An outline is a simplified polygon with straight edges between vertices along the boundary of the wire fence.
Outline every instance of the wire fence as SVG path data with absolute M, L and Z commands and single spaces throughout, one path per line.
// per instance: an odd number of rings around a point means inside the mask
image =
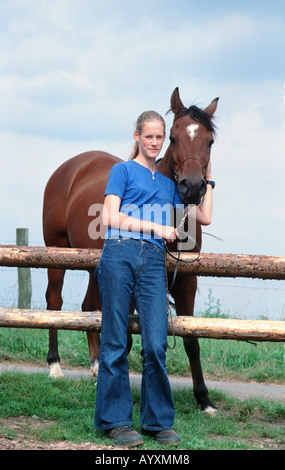
M 203 278 L 199 278 L 195 306 L 195 315 L 226 316 L 238 318 L 253 319 L 285 320 L 285 284 L 281 281 L 249 279 Z M 84 271 L 76 271 L 66 270 L 63 291 L 63 310 L 80 310 L 88 284 L 88 273 Z M 18 291 L 17 268 L 9 267 L 0 267 L 0 305 L 7 307 L 17 307 Z M 46 309 L 45 294 L 47 283 L 47 270 L 42 268 L 31 268 L 32 288 L 32 295 L 31 308 Z
M 281 281 L 243 278 L 228 278 L 198 277 L 198 288 L 195 301 L 195 315 L 222 316 L 247 319 L 285 320 L 285 283 Z M 88 284 L 88 273 L 84 271 L 78 271 L 66 270 L 63 291 L 63 310 L 80 310 Z M 8 267 L 0 267 L 0 305 L 6 307 L 17 307 L 18 299 L 18 268 Z M 30 268 L 32 283 L 32 293 L 31 308 L 46 309 L 45 293 L 47 285 L 47 270 L 40 268 Z M 0 240 L 0 245 L 14 245 L 16 240 Z M 43 246 L 43 242 L 31 240 L 29 246 Z

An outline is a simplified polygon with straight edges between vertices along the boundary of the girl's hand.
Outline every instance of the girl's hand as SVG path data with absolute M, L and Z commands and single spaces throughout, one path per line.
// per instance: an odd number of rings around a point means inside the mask
M 154 231 L 156 235 L 170 243 L 175 241 L 178 236 L 178 233 L 177 229 L 171 226 L 167 226 L 156 224 L 155 223 L 155 227 Z

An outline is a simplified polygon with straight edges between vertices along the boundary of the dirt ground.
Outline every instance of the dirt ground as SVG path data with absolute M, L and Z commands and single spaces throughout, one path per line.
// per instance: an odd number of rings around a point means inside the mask
M 97 444 L 94 442 L 77 443 L 65 441 L 43 442 L 29 436 L 34 429 L 43 429 L 52 425 L 53 421 L 40 419 L 36 416 L 32 417 L 21 416 L 16 418 L 0 418 L 0 427 L 10 431 L 11 436 L 15 430 L 17 433 L 17 437 L 7 437 L 4 434 L 0 433 L 0 452 L 4 450 L 22 450 L 20 451 L 29 450 L 54 450 L 52 451 L 61 450 L 94 451 L 92 450 L 106 451 L 129 450 L 127 447 L 107 446 Z M 265 437 L 264 439 L 254 440 L 251 444 L 265 450 L 285 450 L 284 444 L 279 445 L 275 444 L 273 440 Z
M 29 437 L 31 430 L 40 429 L 51 426 L 54 422 L 47 420 L 42 420 L 35 416 L 33 417 L 22 416 L 15 418 L 0 418 L 0 427 L 10 431 L 11 436 L 13 435 L 13 431 L 17 431 L 17 437 L 8 437 L 1 433 L 0 434 L 0 451 L 5 450 L 115 450 L 126 450 L 126 447 L 106 446 L 97 444 L 93 442 L 88 442 L 77 444 L 73 442 L 64 441 L 48 442 L 42 442 L 34 438 Z

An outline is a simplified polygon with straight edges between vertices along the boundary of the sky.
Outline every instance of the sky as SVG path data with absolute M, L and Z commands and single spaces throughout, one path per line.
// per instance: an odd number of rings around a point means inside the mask
M 29 227 L 30 245 L 43 245 L 41 218 L 44 187 L 53 171 L 70 157 L 89 150 L 105 150 L 127 160 L 133 143 L 134 121 L 144 109 L 154 109 L 163 115 L 169 110 L 171 92 L 178 86 L 184 106 L 195 104 L 204 108 L 216 97 L 220 98 L 215 117 L 218 134 L 212 150 L 212 173 L 215 180 L 213 222 L 205 231 L 223 240 L 204 235 L 202 251 L 217 253 L 238 253 L 284 256 L 285 228 L 285 154 L 285 4 L 283 0 L 226 0 L 199 0 L 119 0 L 1 0 L 0 5 L 0 134 L 1 162 L 0 183 L 0 244 L 15 243 L 16 227 Z M 173 117 L 169 113 L 165 118 L 168 135 Z M 281 280 L 277 288 L 284 299 L 284 286 Z M 277 306 L 284 312 L 284 300 Z

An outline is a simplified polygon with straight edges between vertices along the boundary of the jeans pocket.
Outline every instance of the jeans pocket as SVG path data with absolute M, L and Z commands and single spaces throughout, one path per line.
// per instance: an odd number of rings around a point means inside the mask
M 111 237 L 107 239 L 104 244 L 104 247 L 111 246 L 118 246 L 125 242 L 129 240 L 128 238 L 124 237 Z

